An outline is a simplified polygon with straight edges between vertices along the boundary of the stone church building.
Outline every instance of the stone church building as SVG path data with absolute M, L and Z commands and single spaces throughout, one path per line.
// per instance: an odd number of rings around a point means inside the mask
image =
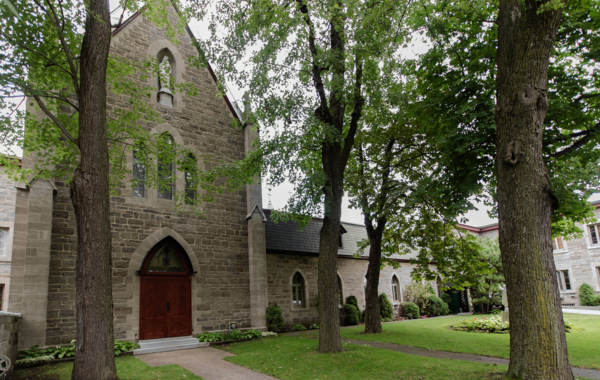
M 176 193 L 195 198 L 202 192 L 188 171 L 202 166 L 200 157 L 211 156 L 227 162 L 243 159 L 257 135 L 251 126 L 235 127 L 243 122 L 236 106 L 225 96 L 220 95 L 212 69 L 188 64 L 200 54 L 189 28 L 178 35 L 176 44 L 158 27 L 137 12 L 113 33 L 110 55 L 118 60 L 157 60 L 159 71 L 138 84 L 152 86 L 156 90 L 148 101 L 164 122 L 143 124 L 144 128 L 175 146 L 184 148 L 191 164 L 184 169 L 171 162 L 146 163 L 132 150 L 125 159 L 129 174 L 111 200 L 114 322 L 115 337 L 134 341 L 188 335 L 210 330 L 265 326 L 265 308 L 274 302 L 282 307 L 286 324 L 317 322 L 317 262 L 320 221 L 316 218 L 302 231 L 293 223 L 272 224 L 263 208 L 260 184 L 248 185 L 244 191 L 219 193 L 212 202 L 203 203 L 201 215 L 186 206 L 175 208 Z M 0 200 L 0 229 L 7 265 L 0 273 L 3 284 L 4 310 L 22 313 L 19 348 L 68 342 L 75 337 L 75 286 L 76 226 L 68 185 L 59 180 L 50 181 L 35 179 L 25 184 L 14 184 L 4 178 L 0 183 L 6 190 Z M 367 259 L 356 256 L 357 242 L 367 237 L 363 227 L 346 223 L 341 234 L 338 284 L 344 297 L 355 295 L 364 309 L 364 290 Z M 381 287 L 397 305 L 402 299 L 402 288 L 411 282 L 409 264 L 394 269 L 385 267 L 382 274 Z M 147 165 L 170 168 L 168 186 L 157 189 L 146 185 Z M 108 91 L 108 117 L 129 106 L 129 97 Z M 198 90 L 193 96 L 173 90 L 173 82 L 190 83 Z M 33 167 L 35 157 L 26 154 L 21 165 L 26 168 Z M 176 23 L 177 11 L 170 11 L 171 23 Z M 34 112 L 33 103 L 28 103 L 28 111 Z M 395 258 L 401 262 L 408 262 L 407 258 Z

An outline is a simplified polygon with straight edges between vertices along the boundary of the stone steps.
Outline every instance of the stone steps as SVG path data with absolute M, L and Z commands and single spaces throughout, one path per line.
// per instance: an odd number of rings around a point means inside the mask
M 207 347 L 209 344 L 205 342 L 199 342 L 194 336 L 182 336 L 184 337 L 163 338 L 159 339 L 143 340 L 138 341 L 140 348 L 133 351 L 133 355 L 141 355 L 145 354 L 170 351 L 190 349 L 203 347 Z

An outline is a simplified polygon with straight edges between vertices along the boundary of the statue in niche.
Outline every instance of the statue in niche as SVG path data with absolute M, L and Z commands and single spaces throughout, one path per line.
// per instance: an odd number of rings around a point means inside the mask
M 169 58 L 165 55 L 159 63 L 158 68 L 158 77 L 159 85 L 158 100 L 160 104 L 168 106 L 173 106 L 173 95 L 171 87 L 172 85 L 172 67 Z

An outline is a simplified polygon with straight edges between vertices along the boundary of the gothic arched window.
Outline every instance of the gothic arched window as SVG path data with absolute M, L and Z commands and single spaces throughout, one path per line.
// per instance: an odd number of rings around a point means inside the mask
M 185 204 L 194 204 L 196 200 L 197 196 L 198 186 L 198 172 L 196 159 L 194 155 L 189 152 L 185 157 L 183 164 L 184 175 L 185 183 Z
M 293 277 L 292 282 L 292 301 L 293 305 L 302 306 L 302 307 L 306 305 L 305 288 L 305 282 L 303 276 L 298 272 L 296 272 Z
M 400 302 L 401 300 L 400 285 L 398 279 L 395 274 L 394 276 L 393 274 L 392 281 L 392 297 L 394 302 Z
M 133 196 L 142 198 L 146 196 L 146 166 L 147 158 L 145 150 L 143 144 L 136 144 L 133 149 L 133 162 L 132 175 L 133 179 L 132 184 L 132 190 Z
M 175 156 L 175 151 L 174 142 L 172 137 L 169 133 L 164 133 L 158 137 L 158 148 L 157 152 L 158 160 L 157 172 L 158 178 L 158 197 L 164 199 L 173 199 L 174 188 Z

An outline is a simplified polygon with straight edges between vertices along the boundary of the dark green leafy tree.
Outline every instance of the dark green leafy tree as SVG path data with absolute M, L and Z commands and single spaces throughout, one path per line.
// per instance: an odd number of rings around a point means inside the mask
M 377 89 L 391 84 L 382 80 L 385 73 L 380 63 L 392 60 L 404 40 L 403 15 L 407 8 L 403 1 L 348 1 L 336 0 L 321 2 L 299 0 L 290 2 L 254 1 L 220 1 L 212 3 L 211 24 L 212 36 L 204 46 L 208 56 L 238 87 L 247 90 L 254 116 L 261 125 L 263 164 L 274 184 L 287 180 L 296 185 L 295 195 L 291 200 L 287 210 L 302 214 L 318 212 L 323 215 L 320 243 L 319 266 L 319 352 L 335 352 L 341 350 L 336 270 L 336 264 L 340 230 L 341 200 L 345 190 L 344 181 L 346 168 L 363 115 L 363 110 L 370 100 L 368 95 Z M 209 9 L 207 2 L 199 8 Z
M 473 141 L 472 149 L 481 149 L 489 160 L 473 163 L 498 200 L 500 220 L 500 242 L 511 312 L 511 355 L 509 375 L 524 378 L 572 378 L 568 364 L 556 280 L 554 275 L 550 231 L 556 235 L 577 234 L 576 221 L 584 221 L 591 216 L 587 198 L 597 187 L 599 151 L 597 92 L 599 78 L 593 69 L 598 63 L 598 3 L 586 1 L 564 2 L 502 1 L 498 4 L 485 2 L 442 1 L 423 4 L 421 18 L 424 30 L 434 47 L 419 60 L 421 93 L 425 94 L 423 116 L 445 136 L 463 135 L 466 141 Z M 534 352 L 526 352 L 526 346 L 540 347 Z M 546 319 L 539 318 L 541 314 L 554 316 Z M 528 99 L 535 99 L 528 105 L 524 105 Z M 534 263 L 545 263 L 541 269 Z

